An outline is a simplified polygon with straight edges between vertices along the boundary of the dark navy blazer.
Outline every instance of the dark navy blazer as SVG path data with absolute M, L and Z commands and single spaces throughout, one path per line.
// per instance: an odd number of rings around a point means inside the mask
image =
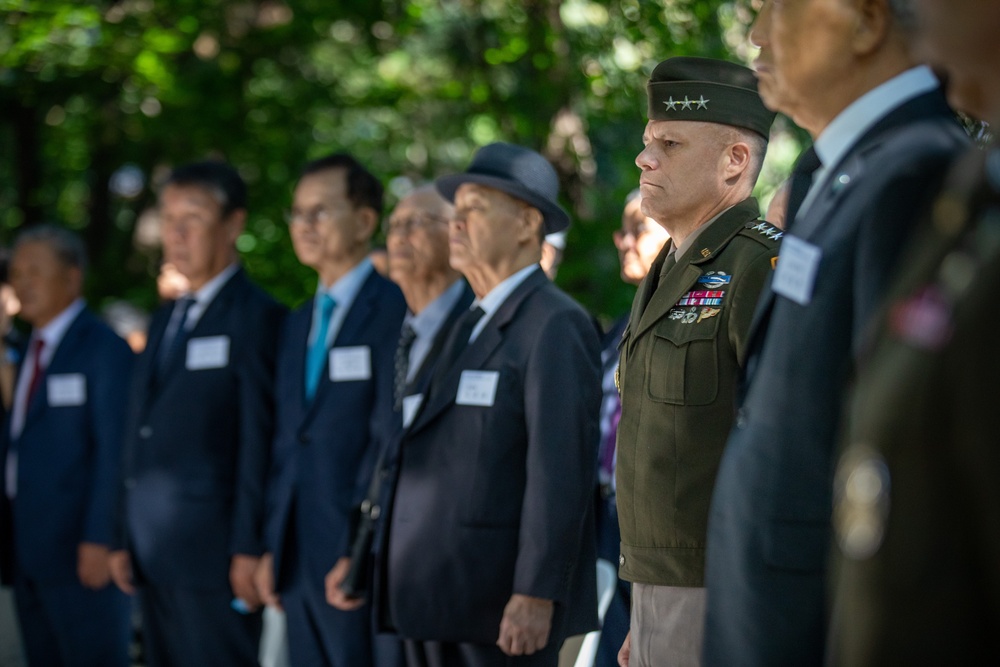
M 282 576 L 291 522 L 309 534 L 297 536 L 296 545 L 304 564 L 306 581 L 321 581 L 337 560 L 348 551 L 352 518 L 366 493 L 378 453 L 397 427 L 398 417 L 393 411 L 394 359 L 406 306 L 399 288 L 373 270 L 361 287 L 331 347 L 332 355 L 345 348 L 363 348 L 370 359 L 370 374 L 364 379 L 333 381 L 326 366 L 313 401 L 307 402 L 303 393 L 306 349 L 314 311 L 312 299 L 288 317 L 282 334 L 276 380 L 277 411 L 272 463 L 268 479 L 267 548 L 273 553 L 279 591 L 283 585 Z
M 705 665 L 821 665 L 826 627 L 825 572 L 831 537 L 833 458 L 844 391 L 852 372 L 852 361 L 887 290 L 898 255 L 920 218 L 928 212 L 929 199 L 953 156 L 965 146 L 967 141 L 939 90 L 908 101 L 873 126 L 839 163 L 830 167 L 830 177 L 807 210 L 791 223 L 789 235 L 818 247 L 822 254 L 810 303 L 804 306 L 774 292 L 768 284 L 762 293 L 749 335 L 745 396 L 721 463 L 710 513 L 707 550 L 707 614 L 704 658 Z
M 35 581 L 56 584 L 77 583 L 77 546 L 83 542 L 111 545 L 113 541 L 116 496 L 120 471 L 122 433 L 130 369 L 134 356 L 127 344 L 86 308 L 75 317 L 58 345 L 26 411 L 24 427 L 15 444 L 10 441 L 9 424 L 3 431 L 0 460 L 5 462 L 9 446 L 16 444 L 18 455 L 18 486 L 14 509 L 13 547 L 20 573 Z M 60 398 L 49 393 L 66 381 L 78 388 Z M 0 502 L 7 503 L 4 475 L 0 477 Z M 0 542 L 1 549 L 11 549 L 9 532 Z
M 504 607 L 514 592 L 555 601 L 551 642 L 597 627 L 593 491 L 600 397 L 599 340 L 589 315 L 537 270 L 516 288 L 449 369 L 436 370 L 421 408 L 401 439 L 399 471 L 386 544 L 378 556 L 379 581 L 388 587 L 377 596 L 381 619 L 388 619 L 403 638 L 495 644 Z M 491 406 L 458 405 L 455 398 L 465 370 L 496 373 L 497 389 Z
M 140 579 L 183 588 L 204 590 L 228 588 L 230 559 L 235 554 L 259 555 L 263 552 L 262 531 L 265 481 L 273 429 L 273 386 L 277 338 L 286 310 L 253 284 L 241 268 L 225 283 L 188 335 L 187 349 L 207 342 L 216 346 L 204 369 L 188 369 L 184 352 L 157 378 L 157 355 L 174 304 L 166 304 L 153 315 L 148 346 L 137 362 L 133 378 L 129 413 L 125 431 L 124 534 Z M 228 353 L 220 357 L 219 344 L 228 345 Z

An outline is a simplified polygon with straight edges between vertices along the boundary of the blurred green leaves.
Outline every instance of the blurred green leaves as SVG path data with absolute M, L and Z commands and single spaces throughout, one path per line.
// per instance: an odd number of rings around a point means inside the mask
M 95 261 L 90 291 L 93 298 L 125 297 L 149 307 L 155 302 L 153 279 L 158 261 L 153 206 L 157 181 L 172 164 L 219 156 L 237 165 L 251 187 L 251 219 L 238 245 L 253 276 L 283 300 L 295 304 L 315 288 L 315 278 L 295 261 L 280 212 L 287 207 L 298 169 L 307 160 L 335 150 L 350 150 L 389 185 L 390 205 L 409 186 L 464 167 L 477 147 L 496 140 L 518 142 L 542 151 L 556 164 L 562 179 L 565 204 L 575 220 L 559 282 L 594 312 L 609 318 L 626 310 L 632 291 L 620 283 L 611 232 L 618 225 L 624 197 L 638 183 L 634 157 L 640 147 L 645 107 L 644 81 L 657 62 L 673 55 L 701 55 L 748 61 L 749 1 L 659 0 L 378 0 L 362 3 L 339 0 L 106 0 L 94 2 L 48 0 L 0 0 L 0 232 L 8 238 L 25 219 L 56 218 L 84 231 Z M 140 194 L 125 198 L 108 191 L 108 182 L 122 165 L 133 165 L 146 176 Z M 796 146 L 793 140 L 763 189 L 774 188 Z

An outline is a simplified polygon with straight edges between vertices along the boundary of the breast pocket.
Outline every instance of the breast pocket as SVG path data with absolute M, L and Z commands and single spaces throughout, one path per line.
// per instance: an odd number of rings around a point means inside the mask
M 678 321 L 665 321 L 656 326 L 651 332 L 653 336 L 646 361 L 648 395 L 651 400 L 674 405 L 706 405 L 715 401 L 718 393 L 718 380 L 717 335 L 721 318 L 714 317 L 705 321 L 688 324 Z

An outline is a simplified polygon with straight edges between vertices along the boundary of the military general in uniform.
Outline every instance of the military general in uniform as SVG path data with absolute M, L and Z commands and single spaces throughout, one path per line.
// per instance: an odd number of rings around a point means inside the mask
M 781 231 L 759 219 L 759 206 L 751 195 L 763 161 L 773 114 L 762 105 L 752 70 L 724 61 L 685 57 L 668 59 L 655 67 L 648 85 L 648 118 L 642 151 L 638 156 L 643 212 L 664 227 L 671 237 L 640 286 L 622 339 L 619 372 L 622 409 L 618 433 L 617 494 L 621 536 L 620 577 L 633 582 L 631 629 L 619 659 L 625 665 L 699 664 L 705 601 L 703 580 L 708 509 L 715 476 L 733 416 L 737 379 L 745 358 L 747 332 L 760 291 L 775 262 Z

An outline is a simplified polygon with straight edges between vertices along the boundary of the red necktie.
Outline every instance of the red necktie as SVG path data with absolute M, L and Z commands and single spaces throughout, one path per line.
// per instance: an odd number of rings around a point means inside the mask
M 40 338 L 33 340 L 33 362 L 32 370 L 27 397 L 25 404 L 25 410 L 30 405 L 44 371 L 41 362 L 41 356 L 44 345 L 44 340 Z

